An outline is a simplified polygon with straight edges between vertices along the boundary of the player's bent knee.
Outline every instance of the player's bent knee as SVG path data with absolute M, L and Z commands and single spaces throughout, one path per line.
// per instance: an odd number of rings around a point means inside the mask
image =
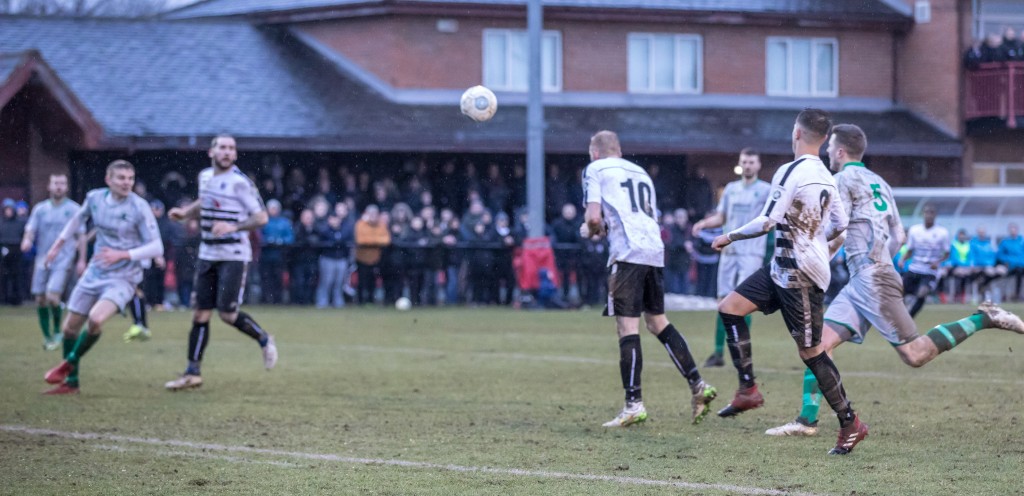
M 237 312 L 226 312 L 220 311 L 218 313 L 221 320 L 225 323 L 232 325 L 237 320 L 238 314 Z

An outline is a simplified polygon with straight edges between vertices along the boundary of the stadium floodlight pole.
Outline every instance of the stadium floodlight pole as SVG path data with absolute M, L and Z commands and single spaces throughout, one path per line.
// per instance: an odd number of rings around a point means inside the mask
M 529 237 L 539 237 L 544 235 L 545 228 L 544 167 L 544 145 L 543 141 L 544 125 L 541 84 L 541 39 L 543 19 L 542 0 L 527 0 L 528 56 L 528 94 L 527 117 L 527 193 L 529 222 L 528 233 Z

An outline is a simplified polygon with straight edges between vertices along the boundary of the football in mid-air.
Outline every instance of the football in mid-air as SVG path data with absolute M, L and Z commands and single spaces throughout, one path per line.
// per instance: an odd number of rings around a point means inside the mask
M 480 122 L 486 121 L 492 118 L 496 112 L 497 108 L 497 99 L 493 92 L 489 89 L 483 86 L 478 85 L 470 88 L 465 91 L 461 98 L 461 112 L 475 121 Z

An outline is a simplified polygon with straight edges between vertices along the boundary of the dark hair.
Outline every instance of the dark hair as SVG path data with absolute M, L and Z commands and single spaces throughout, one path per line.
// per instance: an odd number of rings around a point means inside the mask
M 223 133 L 217 135 L 212 138 L 210 146 L 211 149 L 215 147 L 217 143 L 220 138 L 229 138 L 234 140 L 235 139 L 232 135 Z
M 806 131 L 811 133 L 821 140 L 827 137 L 832 126 L 830 114 L 825 110 L 814 108 L 805 108 L 797 117 L 796 122 Z
M 843 147 L 849 155 L 859 158 L 863 156 L 867 147 L 867 139 L 862 129 L 853 124 L 838 124 L 833 127 L 832 133 L 835 137 L 836 144 Z
M 106 171 L 106 175 L 108 176 L 115 170 L 120 169 L 125 170 L 129 170 L 135 172 L 134 166 L 129 162 L 125 160 L 119 159 L 120 160 L 115 160 L 108 164 Z
M 740 151 L 740 155 L 753 156 L 759 157 L 760 155 L 759 151 L 756 149 L 752 147 L 745 147 Z

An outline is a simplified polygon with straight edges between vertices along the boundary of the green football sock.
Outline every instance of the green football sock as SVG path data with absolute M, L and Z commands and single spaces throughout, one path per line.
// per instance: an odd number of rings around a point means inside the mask
M 40 326 L 43 334 L 46 341 L 51 341 L 50 314 L 50 310 L 46 305 L 37 307 L 37 312 Z
M 808 425 L 812 425 L 817 422 L 820 405 L 821 397 L 817 379 L 809 367 L 805 371 L 803 381 L 803 402 L 799 418 L 804 421 Z
M 68 355 L 66 359 L 68 362 L 76 366 L 80 360 L 98 340 L 101 335 L 99 334 L 95 335 L 84 332 L 80 332 L 75 344 L 74 348 Z
M 65 333 L 63 339 L 62 345 L 63 343 L 63 359 L 67 360 L 69 356 L 74 349 L 78 339 L 83 333 L 78 334 L 80 335 L 71 336 Z
M 714 346 L 714 354 L 718 356 L 723 356 L 726 339 L 724 324 L 719 313 L 716 319 L 716 326 Z
M 62 308 L 60 304 L 49 307 L 52 317 L 54 334 L 59 333 L 61 328 L 62 312 Z
M 926 336 L 934 342 L 940 353 L 950 350 L 967 339 L 978 330 L 992 326 L 984 314 L 977 313 L 970 316 L 951 323 L 941 324 L 928 331 Z

